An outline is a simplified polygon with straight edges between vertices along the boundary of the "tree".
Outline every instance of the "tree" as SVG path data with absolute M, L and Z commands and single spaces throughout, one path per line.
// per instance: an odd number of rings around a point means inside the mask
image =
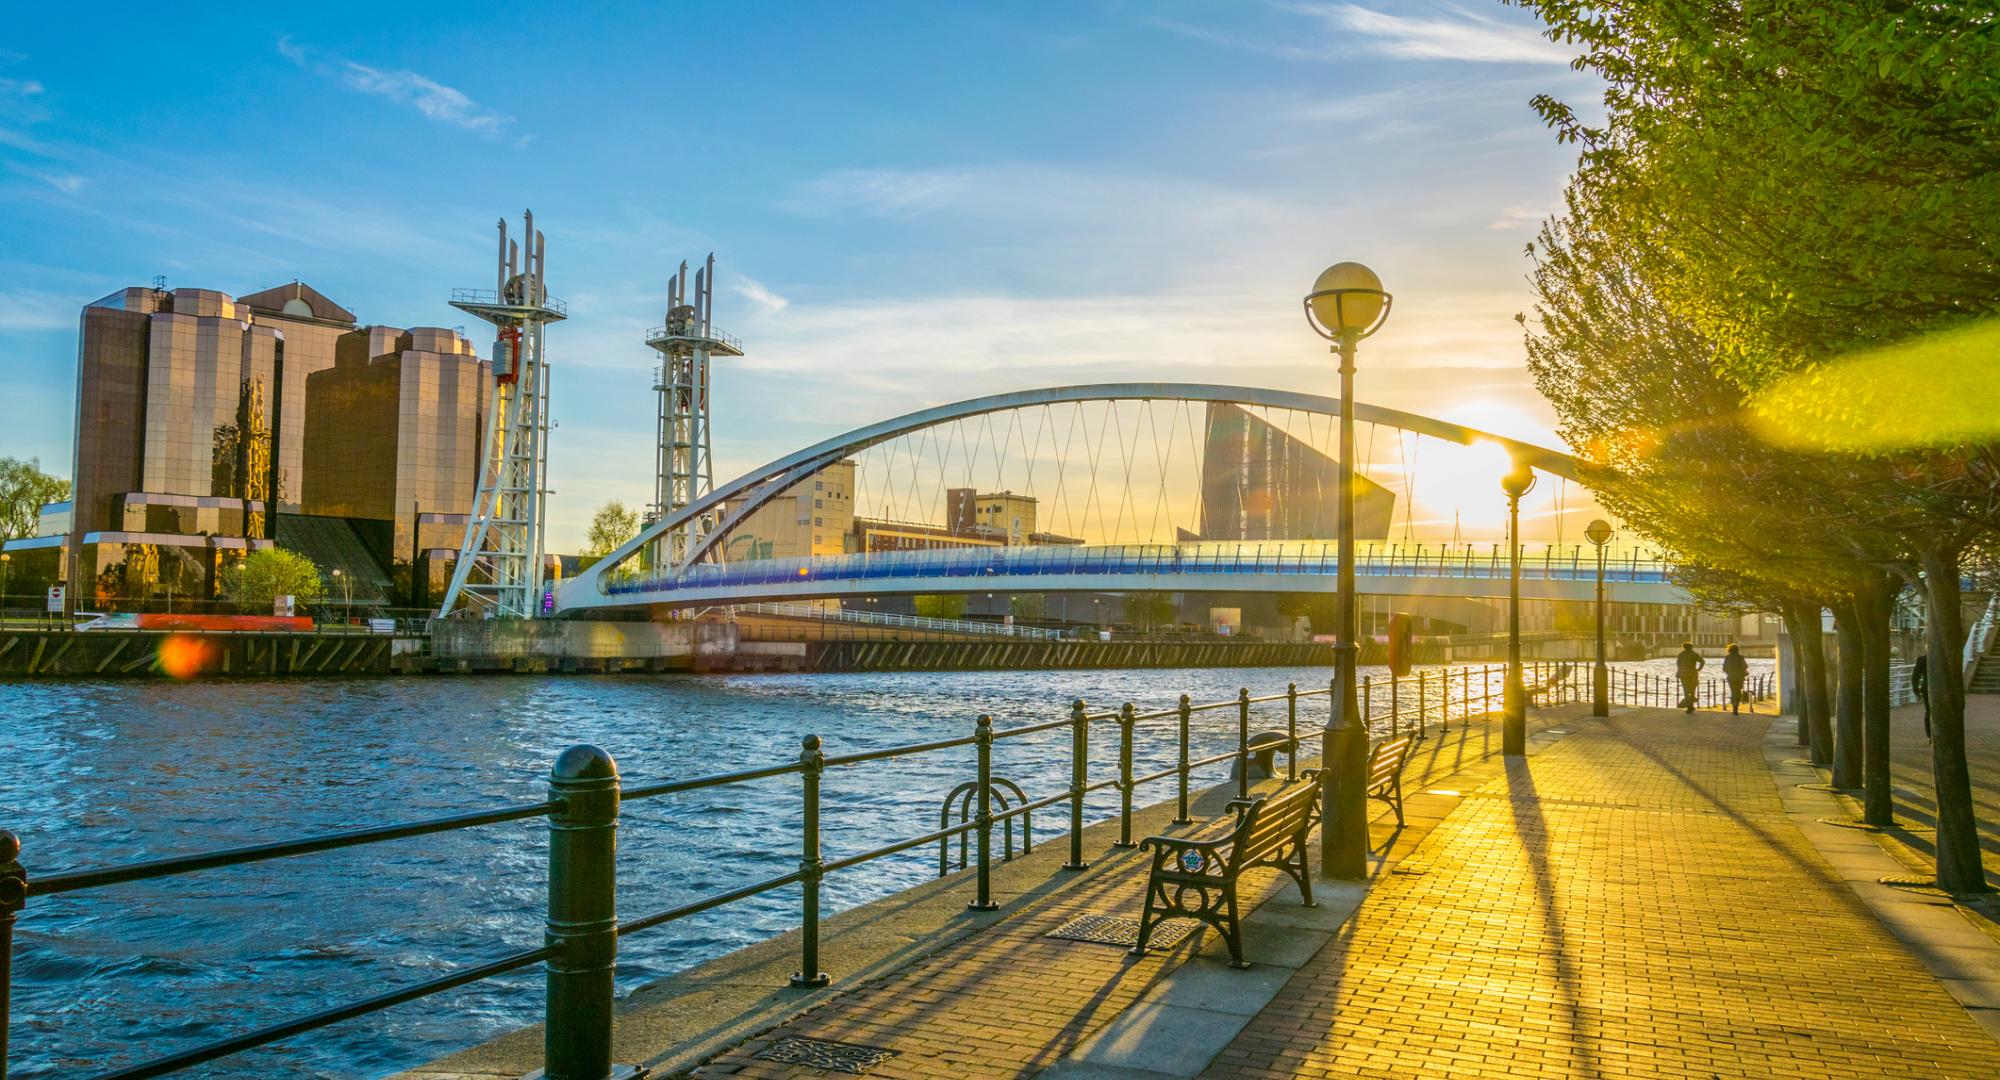
M 594 514 L 586 536 L 586 543 L 582 553 L 586 559 L 585 566 L 602 558 L 636 537 L 640 531 L 640 522 L 638 513 L 617 500 L 612 500 L 599 507 Z
M 913 610 L 918 617 L 946 619 L 960 619 L 965 616 L 967 608 L 967 598 L 962 594 L 916 595 L 913 600 Z
M 1150 630 L 1161 624 L 1171 625 L 1175 620 L 1177 609 L 1171 594 L 1155 592 L 1128 593 L 1125 600 L 1126 622 Z
M 1990 120 L 2000 108 L 2000 42 L 1984 5 L 1902 3 L 1824 5 L 1768 0 L 1715 4 L 1670 0 L 1522 0 L 1607 83 L 1604 124 L 1589 127 L 1565 104 L 1544 96 L 1534 103 L 1563 139 L 1584 148 L 1560 218 L 1538 242 L 1538 380 L 1603 472 L 1615 511 L 1689 561 L 1735 568 L 1812 606 L 1787 612 L 1796 630 L 1816 630 L 1822 604 L 1843 617 L 1848 694 L 1859 681 L 1867 818 L 1887 823 L 1887 619 L 1898 580 L 1925 590 L 1933 667 L 1948 674 L 1932 690 L 1939 885 L 1956 893 L 1984 890 L 1963 742 L 1963 704 L 1954 661 L 1964 637 L 1958 595 L 1965 557 L 2000 530 L 2000 424 L 1986 406 L 1998 389 L 1991 365 L 1963 363 L 1996 340 L 2000 300 L 2000 138 Z
M 1009 597 L 1009 611 L 1018 620 L 1036 621 L 1044 618 L 1046 605 L 1045 596 L 1039 593 L 1029 593 L 1025 594 L 1015 594 Z
M 246 612 L 270 613 L 276 596 L 291 595 L 301 604 L 313 604 L 323 599 L 327 585 L 318 566 L 304 555 L 283 548 L 267 547 L 258 549 L 227 567 L 222 574 L 221 596 Z
M 44 505 L 69 499 L 71 492 L 71 483 L 42 471 L 36 458 L 24 460 L 8 457 L 0 459 L 0 540 L 32 536 L 36 533 L 41 509 Z

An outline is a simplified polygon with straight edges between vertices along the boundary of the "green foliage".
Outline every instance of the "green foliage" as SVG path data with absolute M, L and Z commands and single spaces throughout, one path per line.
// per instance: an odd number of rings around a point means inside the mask
M 0 459 L 0 540 L 32 536 L 36 531 L 41 507 L 48 503 L 65 501 L 71 495 L 71 483 L 40 470 L 38 458 L 23 460 L 9 457 Z
M 326 593 L 326 582 L 316 564 L 303 554 L 276 547 L 257 549 L 223 570 L 221 586 L 222 596 L 247 613 L 269 614 L 276 596 L 291 595 L 302 605 L 321 601 Z
M 915 614 L 921 617 L 947 619 L 959 619 L 964 617 L 967 609 L 967 599 L 964 595 L 954 594 L 942 594 L 940 595 L 919 595 L 915 597 L 913 603 Z
M 1337 595 L 1327 592 L 1280 594 L 1276 599 L 1276 608 L 1279 614 L 1292 619 L 1303 617 L 1308 619 L 1313 632 L 1317 634 L 1337 634 Z
M 594 514 L 587 532 L 583 554 L 593 561 L 610 553 L 637 536 L 640 531 L 639 513 L 626 507 L 619 501 L 613 500 L 599 507 Z
M 1174 624 L 1178 612 L 1171 594 L 1153 592 L 1127 594 L 1125 598 L 1125 621 L 1130 624 L 1150 629 L 1155 627 Z
M 1009 608 L 1012 615 L 1018 620 L 1041 620 L 1045 615 L 1045 598 L 1043 594 L 1034 593 L 1032 594 L 1016 594 L 1010 597 Z

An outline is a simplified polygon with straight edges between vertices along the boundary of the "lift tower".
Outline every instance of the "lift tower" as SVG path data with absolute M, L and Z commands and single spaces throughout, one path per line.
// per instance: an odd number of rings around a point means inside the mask
M 533 617 L 544 613 L 543 566 L 549 414 L 549 373 L 544 349 L 546 324 L 566 319 L 566 306 L 546 292 L 544 236 L 534 228 L 532 212 L 526 210 L 520 242 L 509 241 L 507 221 L 500 219 L 495 291 L 454 289 L 451 304 L 496 326 L 492 365 L 495 383 L 482 438 L 480 474 L 473 508 L 439 615 L 448 615 L 461 604 L 488 617 Z
M 665 324 L 648 332 L 645 342 L 661 354 L 654 384 L 658 397 L 655 503 L 649 508 L 654 521 L 661 520 L 709 493 L 713 485 L 710 427 L 711 357 L 742 357 L 741 342 L 712 326 L 713 287 L 715 282 L 715 256 L 710 252 L 703 269 L 695 273 L 692 295 L 688 290 L 688 265 L 684 260 L 670 282 Z M 711 522 L 691 522 L 658 538 L 651 554 L 654 566 L 678 566 L 685 560 L 692 538 L 699 537 Z

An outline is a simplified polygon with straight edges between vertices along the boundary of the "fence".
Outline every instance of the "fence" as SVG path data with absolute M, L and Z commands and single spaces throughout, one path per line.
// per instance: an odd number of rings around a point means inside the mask
M 1067 802 L 1070 871 L 1084 869 L 1085 798 L 1094 791 L 1117 790 L 1118 847 L 1132 847 L 1133 793 L 1142 786 L 1175 779 L 1178 824 L 1190 822 L 1191 775 L 1206 767 L 1234 760 L 1238 796 L 1247 796 L 1252 756 L 1285 753 L 1284 778 L 1296 779 L 1301 748 L 1324 735 L 1320 724 L 1299 732 L 1299 702 L 1332 696 L 1332 687 L 1301 690 L 1293 683 L 1284 692 L 1195 704 L 1185 693 L 1172 708 L 1141 713 L 1129 702 L 1116 711 L 1093 712 L 1079 699 L 1063 718 L 997 730 L 989 716 L 980 716 L 967 736 L 831 756 L 819 735 L 805 735 L 798 760 L 726 773 L 626 786 L 610 756 L 594 746 L 571 746 L 553 762 L 546 801 L 128 864 L 34 876 L 22 869 L 16 836 L 0 829 L 0 1080 L 5 1080 L 13 925 L 31 899 L 534 818 L 549 820 L 547 936 L 540 946 L 519 948 L 445 975 L 105 1073 L 98 1080 L 127 1080 L 164 1075 L 537 964 L 546 964 L 546 1075 L 552 1078 L 605 1076 L 610 1066 L 614 963 L 619 939 L 780 888 L 801 887 L 801 956 L 793 987 L 824 986 L 830 977 L 819 969 L 820 884 L 827 875 L 920 847 L 971 838 L 975 848 L 975 910 L 992 910 L 993 828 Z M 796 776 L 801 807 L 798 870 L 624 921 L 615 915 L 613 836 L 622 803 Z M 967 747 L 975 749 L 971 819 L 830 860 L 822 855 L 819 787 L 827 770 Z M 1370 727 L 1397 734 L 1413 726 L 1421 733 L 1494 710 L 1502 695 L 1503 665 L 1480 665 L 1378 680 L 1364 677 L 1357 693 Z M 992 770 L 995 745 L 1065 728 L 1071 736 L 1070 783 L 1054 794 L 1030 800 Z M 1540 661 L 1523 667 L 1530 699 L 1550 703 L 1587 698 L 1587 665 Z M 1133 750 L 1143 724 L 1173 720 L 1174 764 L 1134 777 Z M 1195 714 L 1233 712 L 1235 745 L 1223 753 L 1191 758 Z M 1092 728 L 1115 727 L 1117 775 L 1090 779 Z M 1250 729 L 1256 706 L 1284 703 L 1284 741 L 1253 746 Z M 1664 681 L 1646 676 L 1614 680 L 1622 701 L 1660 698 Z M 995 813 L 994 796 L 1010 790 L 1017 795 Z

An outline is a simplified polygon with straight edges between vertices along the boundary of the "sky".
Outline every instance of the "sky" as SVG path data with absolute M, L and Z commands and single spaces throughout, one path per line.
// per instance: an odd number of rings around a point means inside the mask
M 717 325 L 744 340 L 748 355 L 718 372 L 714 405 L 718 481 L 819 439 L 913 409 L 1004 390 L 1100 381 L 1200 381 L 1334 393 L 1335 370 L 1298 303 L 1324 265 L 1352 258 L 1374 267 L 1396 299 L 1388 325 L 1363 345 L 1357 397 L 1555 446 L 1554 416 L 1532 389 L 1515 314 L 1531 307 L 1525 250 L 1575 162 L 1528 106 L 1544 91 L 1588 107 L 1598 90 L 1521 10 L 1496 3 L 1348 2 L 932 3 L 393 6 L 27 6 L 0 40 L 0 367 L 5 383 L 0 455 L 35 458 L 66 477 L 72 448 L 77 311 L 96 297 L 164 275 L 168 285 L 247 293 L 300 278 L 372 323 L 452 326 L 469 320 L 446 304 L 452 287 L 490 287 L 494 221 L 530 206 L 547 237 L 550 287 L 571 312 L 552 332 L 551 547 L 575 549 L 595 505 L 651 501 L 654 405 L 645 330 L 662 322 L 666 279 L 681 260 L 718 255 Z

